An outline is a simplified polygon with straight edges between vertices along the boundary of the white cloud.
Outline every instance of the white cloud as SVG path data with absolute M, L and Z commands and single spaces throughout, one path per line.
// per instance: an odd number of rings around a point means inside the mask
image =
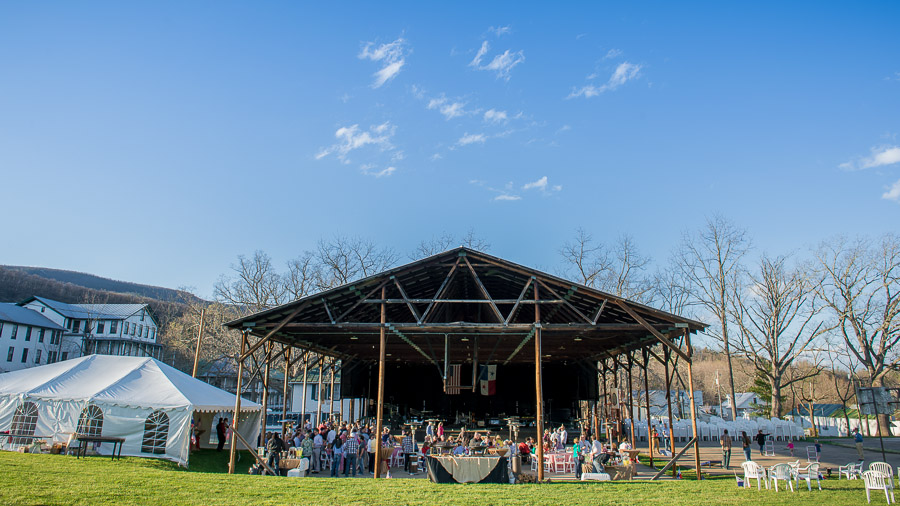
M 469 65 L 479 70 L 492 71 L 496 73 L 498 78 L 502 78 L 508 81 L 511 77 L 510 73 L 515 66 L 525 61 L 524 52 L 520 51 L 512 52 L 508 49 L 502 53 L 495 55 L 493 59 L 485 65 L 482 65 L 483 58 L 487 53 L 490 47 L 488 41 L 484 41 L 482 45 Z
M 489 27 L 488 32 L 494 33 L 498 38 L 504 35 L 511 34 L 511 27 L 507 25 L 508 26 L 493 27 Z
M 900 180 L 898 180 L 882 195 L 882 199 L 891 200 L 900 203 Z
M 427 109 L 432 110 L 438 110 L 448 120 L 470 113 L 464 109 L 465 103 L 453 101 L 449 101 L 446 97 L 442 96 L 441 97 L 430 100 L 427 106 Z
M 538 189 L 541 193 L 545 193 L 557 192 L 562 190 L 562 185 L 549 185 L 548 176 L 544 176 L 539 179 L 535 181 L 523 185 L 522 189 L 526 191 L 534 189 Z
M 516 201 L 521 199 L 521 197 L 517 195 L 505 194 L 501 194 L 496 196 L 493 200 L 498 201 Z
M 900 162 L 900 146 L 883 146 L 871 149 L 871 155 L 867 157 L 861 157 L 854 161 L 846 162 L 839 165 L 840 168 L 847 170 L 859 170 L 877 167 L 894 164 Z
M 397 128 L 388 122 L 382 124 L 370 126 L 368 130 L 361 130 L 358 124 L 339 128 L 334 134 L 338 142 L 328 147 L 322 149 L 314 156 L 318 160 L 334 154 L 344 163 L 349 163 L 348 156 L 351 152 L 368 146 L 376 147 L 381 151 L 389 151 L 394 150 L 391 140 Z
M 508 118 L 506 111 L 498 111 L 494 109 L 490 109 L 483 114 L 484 121 L 488 122 L 497 123 L 506 122 Z
M 610 49 L 603 58 L 604 59 L 612 59 L 617 57 L 621 55 L 622 51 L 618 49 Z
M 365 164 L 360 167 L 361 172 L 366 175 L 373 176 L 377 178 L 386 177 L 392 175 L 396 170 L 396 168 L 392 166 L 387 167 L 379 171 L 375 170 L 377 166 L 373 164 Z
M 361 59 L 368 59 L 373 61 L 382 63 L 383 67 L 374 74 L 375 79 L 372 85 L 373 88 L 379 88 L 397 75 L 405 64 L 405 58 L 408 53 L 406 46 L 406 41 L 401 37 L 394 41 L 376 46 L 374 42 L 367 42 L 357 57 Z
M 463 146 L 475 143 L 486 143 L 487 137 L 483 134 L 471 134 L 465 133 L 458 141 L 458 145 Z
M 584 86 L 578 90 L 573 89 L 567 98 L 573 98 L 581 96 L 588 98 L 598 95 L 605 92 L 615 90 L 629 81 L 639 77 L 642 66 L 638 64 L 634 64 L 627 62 L 623 62 L 617 66 L 615 70 L 607 82 L 599 86 L 591 84 Z M 593 73 L 590 77 L 595 76 Z

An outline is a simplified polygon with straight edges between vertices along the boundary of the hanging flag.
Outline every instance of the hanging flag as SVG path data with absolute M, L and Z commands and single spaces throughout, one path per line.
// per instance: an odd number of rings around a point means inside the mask
M 483 395 L 496 395 L 496 365 L 481 365 L 479 377 L 480 383 L 480 393 Z
M 449 375 L 445 382 L 445 394 L 461 394 L 460 386 L 461 384 L 461 364 L 451 364 L 449 367 Z

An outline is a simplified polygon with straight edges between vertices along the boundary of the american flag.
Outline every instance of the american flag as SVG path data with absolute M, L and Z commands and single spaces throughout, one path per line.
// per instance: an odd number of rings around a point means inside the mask
M 461 392 L 460 386 L 461 386 L 461 364 L 451 364 L 449 367 L 449 374 L 445 381 L 445 394 L 460 394 Z

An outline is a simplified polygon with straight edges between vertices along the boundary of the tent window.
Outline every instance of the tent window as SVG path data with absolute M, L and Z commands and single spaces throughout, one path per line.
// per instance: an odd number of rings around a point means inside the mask
M 26 445 L 31 443 L 35 431 L 38 418 L 38 410 L 36 405 L 32 402 L 25 402 L 18 406 L 14 414 L 10 432 L 20 437 L 11 437 L 10 442 L 14 445 Z
M 78 421 L 77 430 L 77 434 L 95 437 L 102 436 L 103 414 L 101 409 L 97 405 L 90 404 L 82 411 Z
M 143 441 L 141 451 L 145 453 L 161 454 L 165 453 L 165 448 L 169 430 L 169 418 L 167 414 L 161 411 L 154 411 L 145 421 Z

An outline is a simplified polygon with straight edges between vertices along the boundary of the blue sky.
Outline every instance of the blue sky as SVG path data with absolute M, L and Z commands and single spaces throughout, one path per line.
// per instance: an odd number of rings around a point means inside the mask
M 321 4 L 238 2 L 7 2 L 0 6 L 0 174 L 4 223 L 0 262 L 80 270 L 113 278 L 172 287 L 193 286 L 204 296 L 239 254 L 262 248 L 280 263 L 334 234 L 367 236 L 406 255 L 422 238 L 474 229 L 501 257 L 553 271 L 559 263 L 558 248 L 581 226 L 602 241 L 630 232 L 644 251 L 661 263 L 684 230 L 700 227 L 707 215 L 720 212 L 749 230 L 759 251 L 797 252 L 833 234 L 876 234 L 897 230 L 900 216 L 900 4 L 894 2 L 729 3 L 629 2 L 619 4 L 429 3 Z

